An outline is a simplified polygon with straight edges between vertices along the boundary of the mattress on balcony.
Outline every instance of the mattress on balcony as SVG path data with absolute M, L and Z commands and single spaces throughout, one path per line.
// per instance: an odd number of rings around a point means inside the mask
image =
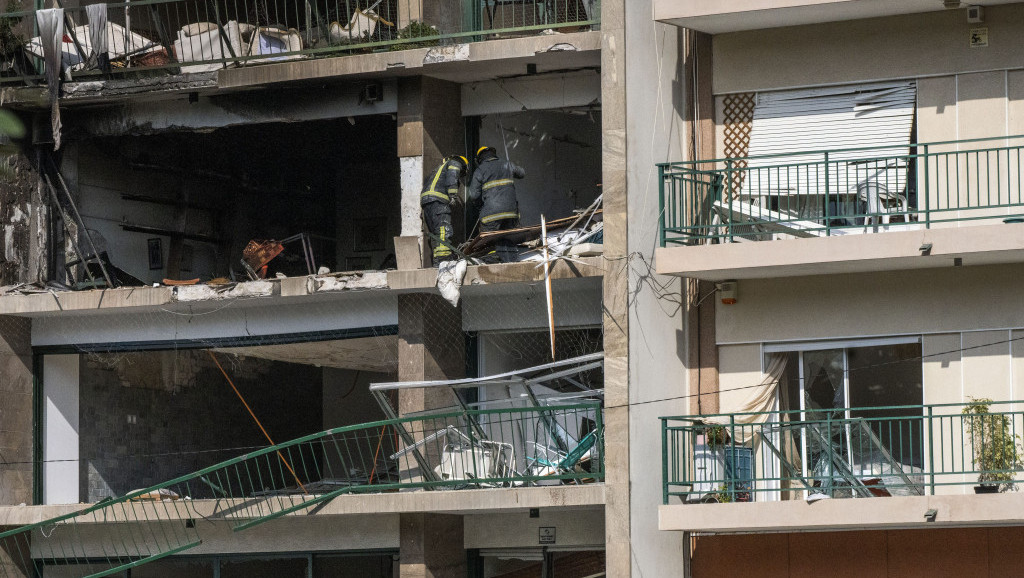
M 247 54 L 248 47 L 242 40 L 254 31 L 253 26 L 235 21 L 229 21 L 222 26 L 209 22 L 198 22 L 187 25 L 178 32 L 178 37 L 174 44 L 174 50 L 177 61 L 183 63 L 198 63 L 180 67 L 183 72 L 190 73 L 214 71 L 230 66 L 239 65 Z

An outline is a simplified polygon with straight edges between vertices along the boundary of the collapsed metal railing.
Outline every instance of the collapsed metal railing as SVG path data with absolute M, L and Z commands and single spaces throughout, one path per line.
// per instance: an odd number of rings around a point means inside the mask
M 465 410 L 388 420 L 332 429 L 262 449 L 115 499 L 110 499 L 68 514 L 0 533 L 0 576 L 28 576 L 45 566 L 62 565 L 62 575 L 98 577 L 112 574 L 195 547 L 201 543 L 195 519 L 228 521 L 234 531 L 242 531 L 286 515 L 306 512 L 344 494 L 382 492 L 413 488 L 434 489 L 492 488 L 600 481 L 604 479 L 602 409 L 598 402 L 543 407 Z M 589 429 L 581 441 L 565 451 L 565 432 L 576 432 L 582 423 Z M 197 507 L 200 500 L 213 500 L 213 515 L 202 514 Z

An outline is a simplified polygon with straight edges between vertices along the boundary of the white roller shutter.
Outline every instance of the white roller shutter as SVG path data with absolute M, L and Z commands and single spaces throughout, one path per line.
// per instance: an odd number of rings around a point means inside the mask
M 869 178 L 885 183 L 890 190 L 901 191 L 906 187 L 906 159 L 887 159 L 884 163 L 863 160 L 908 155 L 912 136 L 917 86 L 912 80 L 847 86 L 758 93 L 750 139 L 748 165 L 752 170 L 745 176 L 742 194 L 746 197 L 773 195 L 819 195 L 825 193 L 824 154 L 792 154 L 797 153 L 865 147 L 884 147 L 865 151 L 829 153 L 828 191 L 834 194 L 856 193 L 857 183 Z M 756 158 L 764 155 L 779 155 L 768 158 Z

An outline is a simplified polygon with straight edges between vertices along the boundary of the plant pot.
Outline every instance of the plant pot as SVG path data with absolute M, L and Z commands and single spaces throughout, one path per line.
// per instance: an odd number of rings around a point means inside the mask
M 973 487 L 976 494 L 990 494 L 999 493 L 1000 486 L 997 484 L 982 484 Z

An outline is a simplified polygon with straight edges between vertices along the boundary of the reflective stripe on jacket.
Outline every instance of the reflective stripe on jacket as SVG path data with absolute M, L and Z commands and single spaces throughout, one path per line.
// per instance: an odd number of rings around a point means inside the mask
M 480 212 L 482 221 L 487 222 L 501 219 L 518 217 L 518 206 L 514 179 L 523 179 L 526 175 L 525 169 L 509 161 L 502 161 L 495 156 L 482 161 L 474 173 L 468 192 L 468 200 L 475 202 L 482 202 L 482 207 Z
M 460 162 L 449 160 L 440 165 L 431 176 L 425 179 L 420 198 L 421 206 L 431 202 L 437 202 L 452 203 L 458 194 L 459 178 L 462 169 Z

